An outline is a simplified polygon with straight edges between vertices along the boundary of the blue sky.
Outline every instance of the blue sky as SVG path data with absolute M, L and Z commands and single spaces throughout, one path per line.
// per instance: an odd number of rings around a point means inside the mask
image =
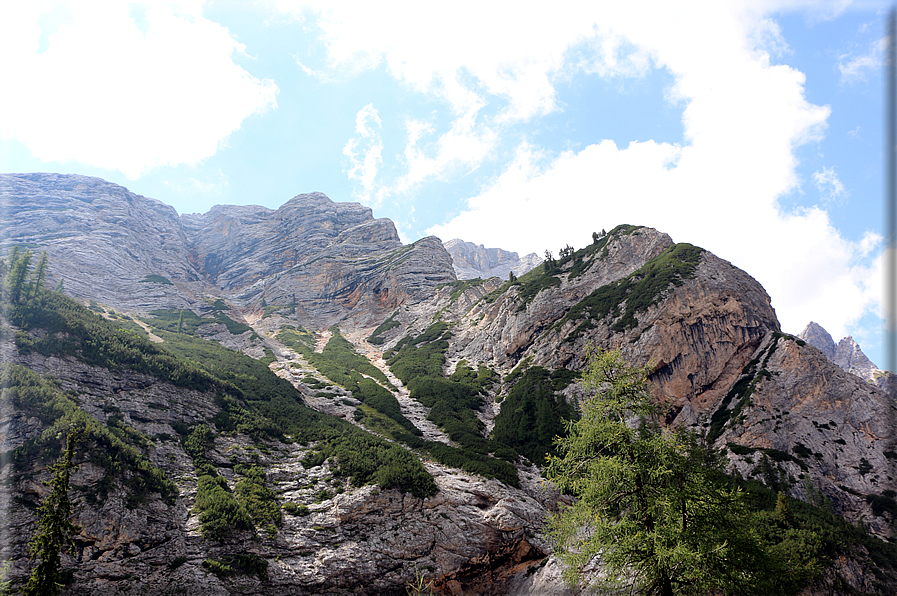
M 881 43 L 886 3 L 782 1 L 587 3 L 454 2 L 450 4 L 270 1 L 35 2 L 0 5 L 0 72 L 8 88 L 0 97 L 0 171 L 55 171 L 99 176 L 174 206 L 180 213 L 203 212 L 216 204 L 258 204 L 275 208 L 301 192 L 322 191 L 336 201 L 359 201 L 372 207 L 375 216 L 392 218 L 406 243 L 431 234 L 527 253 L 588 244 L 594 231 L 624 223 L 648 225 L 705 248 L 749 272 L 765 286 L 786 332 L 797 333 L 813 319 L 839 338 L 850 333 L 877 364 L 883 361 L 880 335 L 882 147 Z

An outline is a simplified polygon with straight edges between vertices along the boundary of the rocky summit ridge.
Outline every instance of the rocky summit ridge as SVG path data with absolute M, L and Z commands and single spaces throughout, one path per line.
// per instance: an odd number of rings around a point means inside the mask
M 498 277 L 506 280 L 511 272 L 519 277 L 543 262 L 534 252 L 521 257 L 515 252 L 511 252 L 498 248 L 485 248 L 483 244 L 478 245 L 458 239 L 453 239 L 442 243 L 452 257 L 452 264 L 458 279 L 468 279 Z
M 16 245 L 50 254 L 49 288 L 56 285 L 103 317 L 96 334 L 114 323 L 128 330 L 119 341 L 135 341 L 159 363 L 172 353 L 205 367 L 192 385 L 176 374 L 88 357 L 88 348 L 69 349 L 80 328 L 5 321 L 0 350 L 20 376 L 98 425 L 97 436 L 121 447 L 94 448 L 73 478 L 74 492 L 86 505 L 77 509 L 77 553 L 63 562 L 74 574 L 65 594 L 402 594 L 416 582 L 430 582 L 435 594 L 569 595 L 545 534 L 545 517 L 568 500 L 543 480 L 539 464 L 560 424 L 560 413 L 583 397 L 575 379 L 590 346 L 619 350 L 630 364 L 649 367 L 651 390 L 664 407 L 666 424 L 690 427 L 725 454 L 731 471 L 798 500 L 828 509 L 884 544 L 896 538 L 895 396 L 867 380 L 862 351 L 812 325 L 798 337 L 782 332 L 767 293 L 750 275 L 715 255 L 650 228 L 625 224 L 515 276 L 488 274 L 529 257 L 431 237 L 403 246 L 392 223 L 359 204 L 334 202 L 321 193 L 300 194 L 278 208 L 218 205 L 205 214 L 178 215 L 171 207 L 96 178 L 51 174 L 0 174 L 0 245 L 4 252 Z M 50 412 L 15 401 L 0 403 L 0 508 L 8 520 L 0 552 L 15 580 L 27 573 L 26 545 L 51 456 L 35 447 L 52 439 Z M 858 548 L 830 563 L 802 594 L 895 593 L 896 574 L 869 561 L 877 554 Z M 217 541 L 208 535 L 199 501 L 211 483 L 243 500 L 248 486 L 276 506 L 270 522 L 249 524 Z M 406 453 L 433 489 L 392 486 L 387 475 L 356 484 L 343 470 L 363 460 L 373 475 L 377 453 Z M 476 385 L 466 405 L 447 406 L 418 388 L 425 361 L 431 386 Z M 475 455 L 466 448 L 501 439 L 511 452 Z M 98 454 L 117 449 L 130 458 L 129 470 Z M 155 470 L 156 488 L 134 492 L 147 470 Z M 350 436 L 368 447 L 358 458 L 344 441 Z M 213 350 L 203 338 L 239 352 L 232 357 Z M 318 424 L 341 432 L 303 436 Z M 550 412 L 540 428 L 527 413 Z M 208 431 L 199 449 L 196 443 L 200 426 Z M 252 398 L 256 381 L 267 391 Z

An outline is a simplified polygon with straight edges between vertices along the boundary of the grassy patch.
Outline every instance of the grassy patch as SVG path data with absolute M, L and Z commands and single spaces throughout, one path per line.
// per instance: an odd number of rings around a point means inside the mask
M 395 320 L 396 313 L 394 313 L 376 328 L 366 341 L 374 345 L 382 345 L 386 340 L 381 336 L 392 329 L 400 326 L 399 322 Z
M 166 285 L 173 285 L 170 280 L 162 276 L 153 274 L 149 274 L 139 281 L 142 283 L 154 283 Z
M 560 326 L 569 321 L 583 321 L 567 339 L 571 341 L 588 328 L 595 326 L 593 321 L 598 321 L 609 315 L 616 320 L 613 326 L 614 331 L 623 332 L 638 325 L 635 315 L 658 303 L 670 286 L 682 285 L 685 279 L 692 277 L 704 251 L 689 244 L 675 244 L 625 278 L 598 288 L 570 309 L 555 326 Z

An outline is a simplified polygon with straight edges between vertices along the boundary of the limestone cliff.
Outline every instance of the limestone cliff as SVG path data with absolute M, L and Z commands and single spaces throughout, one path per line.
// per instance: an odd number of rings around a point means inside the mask
M 371 210 L 356 203 L 335 203 L 320 192 L 297 196 L 276 210 L 255 206 L 217 206 L 207 213 L 179 216 L 173 208 L 97 178 L 54 174 L 1 174 L 0 179 L 0 243 L 7 249 L 16 244 L 49 252 L 51 267 L 50 284 L 62 279 L 68 294 L 124 310 L 144 313 L 159 309 L 199 309 L 207 298 L 222 298 L 247 309 L 258 309 L 261 302 L 299 310 L 311 325 L 329 326 L 351 313 L 376 317 L 408 300 L 420 300 L 430 295 L 437 285 L 455 280 L 450 257 L 437 239 L 427 238 L 403 247 L 391 220 L 373 218 Z
M 811 321 L 798 337 L 817 348 L 833 363 L 845 371 L 861 378 L 883 390 L 893 395 L 897 389 L 897 376 L 892 372 L 881 370 L 867 358 L 857 342 L 850 336 L 843 338 L 836 345 L 830 334 L 823 327 Z
M 511 252 L 498 248 L 488 248 L 458 239 L 454 239 L 443 243 L 452 258 L 452 264 L 458 279 L 467 279 L 496 277 L 507 279 L 511 271 L 519 277 L 539 265 L 543 261 L 534 252 L 521 257 L 515 252 Z
M 882 537 L 893 538 L 894 438 L 895 404 L 891 396 L 832 363 L 832 359 L 854 373 L 865 370 L 862 353 L 852 340 L 822 342 L 830 357 L 800 339 L 782 334 L 768 295 L 749 274 L 705 251 L 650 228 L 622 225 L 587 246 L 507 280 L 508 274 L 482 279 L 517 258 L 513 253 L 426 238 L 403 246 L 393 225 L 359 204 L 334 203 L 320 192 L 297 196 L 279 208 L 218 206 L 207 213 L 179 216 L 171 208 L 95 178 L 49 174 L 0 175 L 4 248 L 16 244 L 50 252 L 51 286 L 63 278 L 66 294 L 140 316 L 157 309 L 184 309 L 201 316 L 195 333 L 272 362 L 269 366 L 295 386 L 299 401 L 366 428 L 355 416 L 364 404 L 346 388 L 328 384 L 309 359 L 322 352 L 335 322 L 354 349 L 387 375 L 379 387 L 394 397 L 401 413 L 428 441 L 454 443 L 388 368 L 383 353 L 442 321 L 447 328 L 444 374 L 454 373 L 462 361 L 497 372 L 495 387 L 482 392 L 484 404 L 474 411 L 486 437 L 501 414 L 510 373 L 534 366 L 577 371 L 585 364 L 588 345 L 620 349 L 629 363 L 649 366 L 652 392 L 666 405 L 666 423 L 692 427 L 728 454 L 733 470 L 804 500 L 830 504 L 841 515 Z M 421 573 L 446 594 L 566 594 L 541 526 L 560 496 L 543 486 L 538 469 L 517 458 L 518 488 L 437 463 L 423 451 L 416 453 L 440 490 L 430 498 L 349 483 L 335 474 L 332 460 L 309 461 L 316 445 L 218 432 L 206 456 L 231 490 L 236 489 L 237 465 L 260 465 L 280 504 L 303 504 L 309 515 L 285 515 L 282 526 L 218 543 L 202 538 L 196 511 L 197 473 L 178 435 L 185 426 L 224 424 L 222 391 L 185 390 L 151 376 L 88 364 L 77 358 L 18 353 L 8 330 L 1 348 L 6 359 L 53 378 L 87 415 L 105 425 L 124 424 L 148 438 L 142 445 L 148 459 L 177 484 L 177 494 L 169 501 L 155 495 L 136 508 L 129 494 L 128 476 L 105 479 L 102 466 L 87 460 L 73 481 L 91 505 L 79 511 L 78 570 L 71 594 L 226 594 L 310 594 L 399 593 Z M 0 507 L 12 513 L 14 536 L 2 543 L 18 577 L 25 573 L 25 539 L 34 523 L 33 505 L 43 491 L 44 463 L 36 459 L 17 476 L 5 464 Z M 47 424 L 5 405 L 0 410 L 3 454 L 47 431 Z M 214 574 L 207 562 L 245 554 L 267 563 L 267 576 Z M 860 592 L 884 593 L 854 561 L 845 559 L 831 585 L 843 582 Z M 285 328 L 307 335 L 311 354 L 297 352 L 276 339 Z M 229 332 L 224 313 L 251 326 Z M 581 397 L 575 383 L 563 390 L 567 400 Z M 145 330 L 160 322 L 146 317 L 138 322 Z

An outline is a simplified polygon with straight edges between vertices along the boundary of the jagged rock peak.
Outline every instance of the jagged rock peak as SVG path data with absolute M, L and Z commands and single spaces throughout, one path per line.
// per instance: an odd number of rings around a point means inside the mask
M 834 362 L 837 349 L 837 346 L 831 336 L 823 327 L 816 323 L 811 321 L 806 327 L 798 336 L 801 339 L 812 345 L 824 353 L 828 359 Z
M 535 253 L 531 253 L 521 258 L 517 252 L 507 251 L 500 248 L 489 248 L 459 239 L 452 239 L 442 244 L 452 257 L 454 269 L 458 279 L 466 279 L 495 277 L 506 278 L 511 270 L 518 276 L 522 275 L 539 265 L 542 261 Z
M 836 344 L 829 333 L 823 327 L 812 321 L 798 336 L 821 351 L 833 363 L 846 372 L 850 373 L 884 389 L 894 384 L 893 374 L 881 370 L 865 355 L 857 342 L 850 336 L 845 337 Z

